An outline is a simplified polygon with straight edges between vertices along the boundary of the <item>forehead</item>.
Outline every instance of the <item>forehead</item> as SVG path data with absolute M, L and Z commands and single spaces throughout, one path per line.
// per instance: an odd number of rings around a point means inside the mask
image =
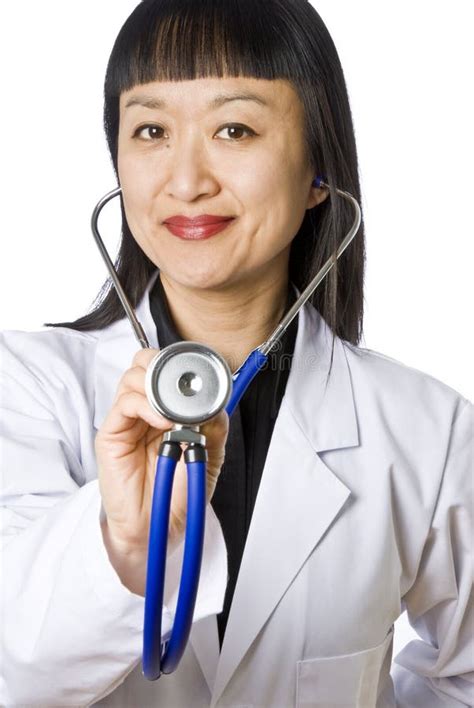
M 302 112 L 302 105 L 297 92 L 291 83 L 285 79 L 258 79 L 251 77 L 207 77 L 181 81 L 156 81 L 135 86 L 131 89 L 122 93 L 120 97 L 120 112 L 124 117 L 138 110 L 191 110 L 196 113 L 216 110 L 227 104 L 244 105 L 251 106 L 263 112 L 271 112 L 284 115 L 293 112 Z

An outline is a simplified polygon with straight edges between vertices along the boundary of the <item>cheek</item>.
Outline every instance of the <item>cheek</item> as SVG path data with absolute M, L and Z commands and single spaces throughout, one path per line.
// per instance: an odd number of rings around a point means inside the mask
M 300 166 L 282 158 L 278 164 L 275 160 L 270 169 L 267 161 L 266 168 L 255 172 L 252 179 L 253 188 L 246 191 L 248 211 L 255 217 L 262 238 L 271 239 L 274 245 L 287 245 L 297 233 L 303 219 L 306 207 L 305 184 Z
M 260 159 L 255 159 L 252 164 L 239 167 L 224 177 L 235 197 L 240 202 L 245 217 L 257 222 L 271 220 L 276 200 L 283 189 L 283 182 L 278 165 L 278 160 L 274 159 L 269 160 L 267 154 Z
M 144 170 L 137 161 L 119 153 L 118 164 L 118 174 L 123 193 L 122 195 L 127 221 L 134 234 L 140 232 L 140 227 L 144 219 L 146 219 L 149 213 L 151 188 L 149 171 Z
M 118 162 L 118 170 L 120 182 L 123 188 L 131 194 L 138 194 L 143 192 L 150 180 L 150 170 L 145 170 L 143 164 L 139 161 L 128 155 L 119 153 Z

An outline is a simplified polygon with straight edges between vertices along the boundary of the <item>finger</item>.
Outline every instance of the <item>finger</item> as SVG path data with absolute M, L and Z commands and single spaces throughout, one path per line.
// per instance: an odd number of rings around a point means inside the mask
M 160 350 L 151 348 L 147 348 L 138 350 L 135 354 L 132 361 L 131 368 L 136 367 L 136 366 L 146 370 L 151 361 L 156 357 Z
M 212 450 L 216 447 L 221 447 L 227 438 L 229 430 L 229 416 L 225 410 L 221 410 L 218 414 L 208 421 L 203 424 L 201 429 L 203 434 L 206 436 L 207 445 L 208 449 Z
M 115 397 L 115 401 L 122 394 L 128 391 L 135 391 L 144 395 L 145 395 L 145 372 L 141 366 L 133 366 L 124 373 L 121 378 L 118 385 Z
M 131 367 L 125 371 L 120 380 L 116 391 L 115 400 L 124 392 L 134 390 L 145 394 L 145 379 L 148 366 L 160 350 L 154 349 L 139 349 L 134 355 Z
M 135 391 L 127 391 L 119 395 L 115 403 L 110 410 L 102 426 L 103 433 L 116 434 L 124 433 L 131 430 L 138 419 L 145 421 L 149 425 L 157 430 L 164 431 L 170 429 L 174 424 L 153 410 L 145 396 Z

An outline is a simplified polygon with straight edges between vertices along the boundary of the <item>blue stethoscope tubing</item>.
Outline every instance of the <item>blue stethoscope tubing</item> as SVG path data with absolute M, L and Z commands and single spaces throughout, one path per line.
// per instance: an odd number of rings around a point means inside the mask
M 196 443 L 190 444 L 184 453 L 187 471 L 187 514 L 182 568 L 175 615 L 171 633 L 166 640 L 162 641 L 162 620 L 172 487 L 176 466 L 182 454 L 180 443 L 168 441 L 162 443 L 157 460 L 150 521 L 145 601 L 142 666 L 143 675 L 150 680 L 157 680 L 162 673 L 170 673 L 175 670 L 185 650 L 191 629 L 199 582 L 204 543 L 206 496 L 206 452 L 204 447 Z M 291 322 L 345 250 L 357 233 L 361 222 L 361 210 L 357 201 L 349 192 L 336 188 L 332 188 L 318 176 L 315 186 L 332 190 L 351 203 L 354 210 L 353 224 L 334 255 L 329 258 L 302 293 L 267 340 L 250 354 L 242 365 L 232 376 L 232 391 L 225 410 L 230 417 L 253 379 L 268 361 L 268 356 Z M 91 226 L 94 238 L 103 258 L 110 276 L 138 341 L 144 349 L 150 346 L 145 333 L 122 287 L 98 230 L 98 217 L 104 205 L 113 198 L 121 194 L 121 187 L 117 187 L 102 198 L 95 207 L 91 219 Z
M 187 513 L 184 552 L 178 598 L 173 626 L 170 638 L 162 644 L 162 615 L 168 531 L 173 480 L 177 462 L 180 458 L 182 448 L 176 443 L 176 458 L 163 456 L 164 448 L 172 443 L 165 443 L 161 446 L 157 461 L 150 524 L 145 601 L 145 611 L 142 662 L 142 673 L 149 680 L 157 680 L 162 673 L 167 674 L 175 670 L 185 650 L 191 628 L 198 588 L 204 541 L 204 526 L 206 499 L 206 462 L 186 462 L 188 487 L 187 496 Z M 233 379 L 232 394 L 225 409 L 229 418 L 251 382 L 261 368 L 266 364 L 268 357 L 257 349 L 252 352 Z
M 186 646 L 191 627 L 198 587 L 203 550 L 206 497 L 206 461 L 186 462 L 188 486 L 187 499 L 187 514 L 184 553 L 178 598 L 173 628 L 169 640 L 162 645 L 162 613 L 171 497 L 174 474 L 181 450 L 179 443 L 167 443 L 176 446 L 178 455 L 169 457 L 162 454 L 158 455 L 152 504 L 146 586 L 142 666 L 143 675 L 150 680 L 157 680 L 161 673 L 172 673 L 178 665 Z

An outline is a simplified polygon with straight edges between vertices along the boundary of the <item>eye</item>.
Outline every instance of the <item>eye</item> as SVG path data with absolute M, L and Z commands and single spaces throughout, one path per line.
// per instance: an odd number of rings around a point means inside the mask
M 226 125 L 219 129 L 218 133 L 216 135 L 220 132 L 224 130 L 233 131 L 233 135 L 231 136 L 230 140 L 236 142 L 242 142 L 241 138 L 239 138 L 239 134 L 243 132 L 249 134 L 247 135 L 251 137 L 256 135 L 255 131 L 248 127 L 242 124 L 235 123 L 231 123 Z
M 139 138 L 143 140 L 151 142 L 158 139 L 163 136 L 154 134 L 152 134 L 151 131 L 163 131 L 163 128 L 160 126 L 152 124 L 147 124 L 139 127 L 133 134 L 133 138 Z M 149 131 L 149 139 L 141 137 L 141 133 L 146 130 Z M 151 140 L 150 138 L 151 135 Z

